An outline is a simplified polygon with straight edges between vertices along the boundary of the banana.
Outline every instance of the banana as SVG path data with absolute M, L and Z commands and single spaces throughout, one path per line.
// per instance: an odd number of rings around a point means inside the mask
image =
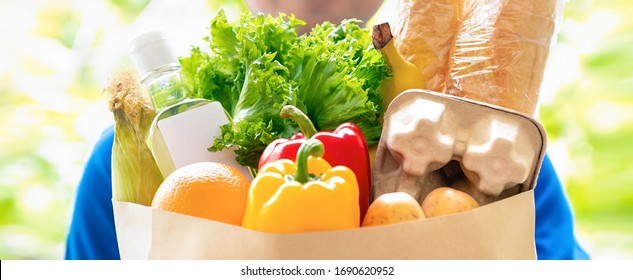
M 373 26 L 372 39 L 373 46 L 381 52 L 392 72 L 392 76 L 384 81 L 382 89 L 383 107 L 386 109 L 393 99 L 405 90 L 415 88 L 422 89 L 426 88 L 424 79 L 420 70 L 413 64 L 405 60 L 395 46 L 389 23 L 386 22 Z
M 405 90 L 415 88 L 422 89 L 426 88 L 424 79 L 419 69 L 413 64 L 405 60 L 395 46 L 389 23 L 384 23 L 373 26 L 372 41 L 374 48 L 380 50 L 392 72 L 392 77 L 383 81 L 381 92 L 383 99 L 382 105 L 386 110 L 392 100 Z M 377 144 L 369 146 L 370 165 L 373 168 L 375 158 L 377 150 Z M 379 119 L 382 124 L 383 119 L 382 117 Z

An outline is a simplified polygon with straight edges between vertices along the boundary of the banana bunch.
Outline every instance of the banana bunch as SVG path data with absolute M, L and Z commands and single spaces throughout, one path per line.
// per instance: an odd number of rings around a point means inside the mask
M 382 90 L 383 106 L 386 109 L 393 99 L 405 90 L 414 88 L 425 89 L 425 83 L 421 72 L 415 65 L 405 60 L 395 46 L 392 34 L 388 23 L 384 23 L 373 26 L 372 41 L 374 48 L 379 49 L 385 58 L 392 72 L 392 77 L 384 81 Z

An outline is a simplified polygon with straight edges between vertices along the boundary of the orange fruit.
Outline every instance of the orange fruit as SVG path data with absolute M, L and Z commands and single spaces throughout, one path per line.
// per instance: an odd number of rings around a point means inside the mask
M 417 200 L 407 193 L 403 192 L 394 192 L 390 193 L 386 193 L 381 195 L 371 203 L 363 220 L 362 226 L 371 226 L 393 224 L 425 218 L 425 215 L 420 206 Z
M 240 171 L 223 163 L 207 162 L 200 162 L 181 167 L 166 177 L 158 189 L 154 197 L 151 205 L 160 209 L 236 225 L 241 225 L 245 210 L 247 197 L 250 181 Z
M 423 201 L 421 205 L 422 209 L 428 218 L 433 217 L 446 215 L 463 212 L 472 209 L 479 207 L 479 204 L 473 197 L 466 193 L 458 190 L 447 187 L 439 187 L 430 192 Z

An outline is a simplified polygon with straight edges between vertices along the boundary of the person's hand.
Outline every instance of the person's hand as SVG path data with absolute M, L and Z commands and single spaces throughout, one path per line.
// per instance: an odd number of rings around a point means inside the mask
M 361 1 L 355 0 L 246 0 L 246 3 L 252 12 L 256 13 L 261 12 L 275 16 L 279 13 L 294 14 L 297 18 L 306 22 L 306 26 L 299 27 L 297 31 L 300 34 L 307 32 L 316 25 L 325 21 L 328 21 L 334 24 L 338 24 L 343 20 L 349 18 L 356 18 L 365 22 L 370 19 L 382 4 L 383 0 L 365 0 Z

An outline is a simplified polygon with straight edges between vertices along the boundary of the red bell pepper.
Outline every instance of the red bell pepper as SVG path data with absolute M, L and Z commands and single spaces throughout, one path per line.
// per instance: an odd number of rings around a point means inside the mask
M 275 140 L 268 145 L 262 154 L 259 163 L 259 169 L 266 163 L 273 162 L 279 159 L 288 159 L 295 161 L 299 147 L 308 139 L 312 138 L 320 140 L 323 144 L 325 148 L 325 153 L 322 158 L 333 166 L 340 165 L 346 166 L 352 170 L 356 176 L 359 189 L 359 195 L 360 217 L 362 221 L 369 205 L 369 198 L 371 186 L 370 162 L 369 160 L 368 145 L 362 132 L 357 126 L 352 123 L 347 122 L 340 125 L 333 131 L 325 131 L 317 132 L 315 127 L 307 116 L 297 108 L 291 105 L 282 107 L 281 114 L 282 118 L 291 118 L 295 120 L 303 133 L 297 133 L 288 139 L 281 138 Z

